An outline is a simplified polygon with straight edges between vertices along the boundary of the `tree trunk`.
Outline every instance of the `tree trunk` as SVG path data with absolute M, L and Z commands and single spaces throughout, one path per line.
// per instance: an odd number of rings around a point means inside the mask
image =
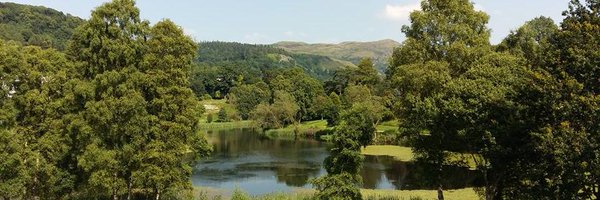
M 438 187 L 437 191 L 438 199 L 439 200 L 444 200 L 443 189 L 441 183 Z
M 159 200 L 160 198 L 160 194 L 161 194 L 160 190 L 157 190 L 155 198 L 155 200 Z
M 443 163 L 443 156 L 441 160 L 438 160 L 438 175 L 437 173 L 438 185 L 439 183 L 437 191 L 438 195 L 438 200 L 444 200 L 443 190 L 442 181 Z
M 131 200 L 132 192 L 131 194 L 132 183 L 130 179 L 128 182 L 128 189 L 127 200 Z
M 117 188 L 115 188 L 113 189 L 113 193 L 112 197 L 113 195 L 113 200 L 118 200 L 117 192 Z M 116 182 L 117 176 L 118 174 L 115 172 L 114 171 L 113 176 L 113 177 Z

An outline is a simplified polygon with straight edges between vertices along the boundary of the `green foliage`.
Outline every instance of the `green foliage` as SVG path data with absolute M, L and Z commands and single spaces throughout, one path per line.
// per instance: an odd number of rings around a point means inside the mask
M 347 173 L 341 173 L 322 177 L 312 180 L 312 184 L 318 191 L 315 195 L 315 199 L 328 200 L 358 200 L 363 199 L 359 189 L 357 185 L 352 183 L 360 182 L 359 177 L 355 175 Z
M 240 189 L 238 188 L 236 188 L 233 192 L 231 199 L 232 200 L 249 200 L 252 198 L 249 195 Z
M 562 14 L 566 17 L 561 24 L 561 31 L 558 32 L 555 43 L 558 54 L 559 60 L 555 61 L 556 65 L 551 71 L 558 75 L 564 71 L 570 76 L 574 77 L 577 81 L 584 85 L 585 90 L 598 94 L 600 91 L 600 66 L 600 51 L 597 50 L 600 45 L 600 14 L 600 3 L 596 0 L 587 0 L 583 1 L 577 0 L 572 0 L 569 5 L 569 9 Z
M 269 89 L 265 84 L 261 82 L 260 84 L 242 85 L 234 87 L 231 91 L 229 95 L 229 101 L 234 104 L 237 111 L 239 111 L 240 115 L 243 119 L 248 119 L 250 116 L 250 112 L 256 108 L 259 104 L 264 103 L 268 103 L 271 97 L 271 93 Z
M 68 51 L 70 56 L 81 65 L 74 81 L 81 83 L 89 93 L 79 101 L 87 106 L 77 108 L 72 120 L 80 126 L 68 129 L 70 137 L 75 137 L 80 148 L 75 155 L 77 170 L 81 172 L 77 184 L 86 186 L 83 198 L 87 196 L 121 198 L 139 195 L 151 195 L 158 199 L 175 191 L 190 188 L 191 163 L 208 152 L 209 147 L 202 135 L 195 133 L 201 108 L 189 87 L 188 77 L 191 63 L 196 54 L 196 44 L 188 37 L 184 35 L 182 30 L 171 21 L 163 20 L 150 27 L 149 22 L 139 19 L 139 11 L 131 0 L 117 0 L 99 7 L 92 13 L 92 17 L 76 30 Z
M 295 103 L 299 106 L 299 110 L 295 119 L 300 120 L 310 120 L 317 119 L 318 114 L 311 112 L 315 110 L 311 108 L 316 105 L 316 98 L 324 93 L 322 84 L 317 80 L 310 77 L 298 68 L 290 68 L 292 69 L 283 70 L 268 83 L 273 91 L 283 91 L 291 94 L 294 98 Z
M 411 25 L 402 27 L 402 31 L 406 34 L 407 38 L 400 47 L 395 49 L 390 62 L 390 66 L 386 72 L 387 77 L 393 77 L 399 67 L 408 64 L 422 63 L 430 61 L 446 62 L 452 66 L 451 70 L 451 74 L 458 74 L 463 72 L 478 58 L 492 49 L 489 43 L 490 31 L 486 26 L 489 16 L 483 12 L 474 10 L 474 5 L 467 0 L 448 1 L 442 0 L 429 0 L 421 2 L 422 11 L 415 11 L 410 14 Z
M 211 113 L 207 115 L 207 120 L 206 118 L 207 123 L 210 123 L 214 121 L 213 118 L 213 114 Z
M 217 122 L 230 122 L 229 117 L 226 110 L 223 108 L 221 108 L 218 113 L 218 117 Z
M 24 45 L 33 45 L 45 48 L 53 48 L 61 50 L 65 49 L 68 41 L 73 33 L 75 28 L 84 22 L 84 20 L 74 16 L 70 15 L 48 8 L 37 6 L 22 5 L 13 3 L 0 3 L 0 35 L 0 39 L 16 41 Z
M 74 187 L 72 173 L 62 165 L 69 150 L 69 140 L 65 138 L 61 130 L 66 124 L 61 118 L 68 112 L 63 107 L 65 95 L 62 91 L 63 83 L 67 81 L 73 65 L 64 55 L 54 50 L 43 50 L 38 47 L 23 47 L 14 43 L 0 41 L 0 92 L 0 112 L 0 124 L 1 144 L 5 148 L 0 155 L 3 159 L 0 170 L 0 176 L 4 180 L 0 186 L 0 192 L 7 197 L 19 199 L 37 198 L 41 197 L 52 198 L 59 198 Z
M 257 123 L 259 127 L 265 130 L 273 129 L 282 128 L 286 125 L 296 122 L 295 117 L 300 108 L 299 108 L 294 99 L 289 93 L 281 91 L 275 91 L 275 98 L 274 103 L 270 105 L 265 103 L 259 104 L 256 108 L 251 114 L 253 120 Z
M 348 86 L 355 85 L 359 85 L 368 87 L 372 89 L 381 84 L 381 79 L 373 66 L 373 61 L 369 58 L 363 58 L 358 65 L 358 68 L 347 68 L 339 70 L 335 72 L 332 78 L 325 82 L 324 87 L 327 92 L 335 92 L 340 94 L 346 90 Z
M 553 42 L 553 39 L 559 30 L 557 26 L 552 19 L 544 17 L 539 17 L 527 22 L 517 30 L 510 33 L 497 47 L 498 51 L 503 52 L 507 51 L 514 55 L 520 56 L 527 59 L 530 63 L 531 67 L 536 68 L 545 67 L 551 58 L 552 54 L 551 46 Z
M 305 73 L 312 77 L 322 80 L 329 78 L 334 71 L 346 67 L 345 63 L 324 56 L 305 54 L 295 54 L 270 45 L 255 45 L 230 42 L 201 42 L 199 50 L 199 56 L 196 64 L 193 69 L 193 74 L 190 79 L 192 87 L 197 96 L 204 94 L 214 95 L 219 90 L 224 96 L 228 94 L 231 88 L 244 84 L 253 84 L 262 81 L 266 82 L 273 77 L 272 73 L 287 68 L 297 67 L 302 69 Z
M 345 42 L 337 44 L 308 44 L 301 42 L 279 42 L 272 45 L 279 47 L 291 52 L 299 54 L 311 54 L 325 56 L 341 60 L 348 61 L 357 66 L 363 58 L 368 57 L 373 59 L 375 67 L 378 71 L 383 73 L 388 66 L 388 60 L 394 47 L 398 47 L 399 43 L 390 39 L 386 40 L 383 40 L 371 42 Z

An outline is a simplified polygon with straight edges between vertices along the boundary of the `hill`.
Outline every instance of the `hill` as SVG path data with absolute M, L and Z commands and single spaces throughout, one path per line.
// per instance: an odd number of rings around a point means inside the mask
M 73 32 L 76 27 L 84 22 L 83 19 L 52 9 L 40 6 L 23 5 L 12 3 L 4 3 L 0 2 L 0 39 L 16 41 L 26 45 L 34 45 L 47 48 L 52 47 L 60 50 L 64 49 Z
M 273 46 L 278 47 L 293 53 L 300 53 L 327 56 L 335 59 L 347 61 L 358 64 L 362 58 L 367 57 L 373 58 L 374 63 L 379 72 L 384 72 L 388 64 L 388 59 L 391 55 L 394 48 L 400 45 L 400 43 L 389 39 L 371 42 L 345 42 L 337 44 L 311 44 L 300 42 L 292 42 L 286 41 L 273 44 Z
M 251 84 L 263 81 L 269 79 L 272 74 L 276 74 L 278 69 L 296 67 L 303 69 L 309 75 L 323 81 L 331 77 L 335 71 L 349 67 L 355 67 L 352 63 L 331 58 L 326 56 L 310 54 L 296 53 L 292 53 L 280 48 L 270 45 L 258 45 L 233 42 L 199 42 L 198 56 L 193 70 L 192 83 L 192 87 L 198 96 L 205 94 L 209 94 L 214 97 L 220 97 L 227 94 L 230 88 L 238 84 Z
M 326 56 L 300 53 L 292 53 L 280 48 L 270 45 L 258 45 L 233 42 L 200 42 L 197 62 L 201 64 L 218 65 L 229 65 L 233 64 L 257 70 L 266 70 L 281 67 L 299 67 L 305 70 L 305 72 L 319 79 L 324 80 L 331 76 L 336 70 L 345 68 L 347 66 L 354 66 L 352 63 L 331 58 Z

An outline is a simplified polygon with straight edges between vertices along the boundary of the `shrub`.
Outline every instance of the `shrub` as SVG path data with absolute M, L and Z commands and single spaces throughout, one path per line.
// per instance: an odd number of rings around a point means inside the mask
M 211 113 L 207 115 L 207 123 L 209 123 L 213 122 L 213 114 Z

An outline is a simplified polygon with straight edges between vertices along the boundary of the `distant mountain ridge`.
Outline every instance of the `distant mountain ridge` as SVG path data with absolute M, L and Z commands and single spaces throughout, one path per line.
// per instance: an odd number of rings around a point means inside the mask
M 241 70 L 263 70 L 273 68 L 299 67 L 309 74 L 321 80 L 327 80 L 335 71 L 349 67 L 353 67 L 353 63 L 336 59 L 326 56 L 312 54 L 298 53 L 292 53 L 284 49 L 276 47 L 272 45 L 263 45 L 249 44 L 234 42 L 222 42 L 217 41 L 213 42 L 200 42 L 199 46 L 197 62 L 201 64 L 215 66 L 223 66 L 234 65 L 246 68 Z
M 387 67 L 389 58 L 391 55 L 394 48 L 400 46 L 400 43 L 390 39 L 389 39 L 370 42 L 344 42 L 336 44 L 329 44 L 321 43 L 311 44 L 303 42 L 298 42 L 284 41 L 273 44 L 273 46 L 281 48 L 294 53 L 298 53 L 311 54 L 325 56 L 340 60 L 347 61 L 357 64 L 363 58 L 368 57 L 372 58 L 378 71 L 383 73 Z

